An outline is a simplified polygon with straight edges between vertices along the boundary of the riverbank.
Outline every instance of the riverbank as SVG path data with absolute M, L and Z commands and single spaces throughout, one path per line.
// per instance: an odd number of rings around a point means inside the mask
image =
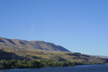
M 78 65 L 75 67 L 70 66 L 68 67 L 49 67 L 45 68 L 47 67 L 41 68 L 22 68 L 24 69 L 19 68 L 7 69 L 1 69 L 0 72 L 108 72 L 108 65 L 99 64 L 96 64 L 92 65 Z
M 77 62 L 63 61 L 58 61 L 46 60 L 42 60 L 38 61 L 34 60 L 0 60 L 0 69 L 5 69 L 18 68 L 36 68 L 49 67 L 62 67 L 71 66 L 82 65 L 95 64 L 101 64 L 99 63 L 89 63 L 85 62 L 87 63 L 83 62 Z

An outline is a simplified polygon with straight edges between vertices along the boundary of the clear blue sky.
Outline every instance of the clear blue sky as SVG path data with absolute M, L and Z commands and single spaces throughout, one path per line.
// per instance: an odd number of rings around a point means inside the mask
M 108 56 L 108 0 L 0 0 L 0 37 L 3 37 L 13 39 L 21 39 L 30 41 L 31 40 L 39 40 L 53 43 L 57 45 L 60 45 L 64 47 L 73 52 L 79 52 L 84 54 L 99 55 L 104 55 Z

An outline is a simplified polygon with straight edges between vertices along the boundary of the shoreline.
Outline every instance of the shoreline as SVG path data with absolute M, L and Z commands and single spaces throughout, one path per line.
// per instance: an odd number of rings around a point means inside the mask
M 5 70 L 16 69 L 35 69 L 48 68 L 63 68 L 61 67 L 42 67 L 40 68 L 13 68 L 5 69 Z M 89 65 L 84 65 L 86 66 L 99 65 L 108 65 L 108 64 L 87 64 Z M 66 67 L 74 67 L 85 66 L 83 65 L 77 65 L 73 66 L 63 66 Z M 0 70 L 4 70 L 4 69 L 0 69 Z

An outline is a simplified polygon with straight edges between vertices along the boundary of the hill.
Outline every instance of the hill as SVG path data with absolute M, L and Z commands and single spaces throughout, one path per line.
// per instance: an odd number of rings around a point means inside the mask
M 10 49 L 23 50 L 30 50 L 28 51 L 40 50 L 53 51 L 65 51 L 69 52 L 70 51 L 61 46 L 57 45 L 56 45 L 52 43 L 41 41 L 30 41 L 15 39 L 9 39 L 1 37 L 0 38 L 0 48 Z
M 107 63 L 108 65 L 108 59 L 104 58 L 96 57 L 83 54 L 79 53 L 66 52 L 54 51 L 46 51 L 48 52 L 44 51 L 35 51 L 21 50 L 17 50 L 17 51 L 13 49 L 4 49 L 0 50 L 4 52 L 1 52 L 0 59 L 4 59 L 11 60 L 16 59 L 14 60 L 18 59 L 23 60 L 21 59 L 32 60 L 37 60 L 38 61 L 43 60 L 47 60 L 62 61 L 66 61 L 77 62 L 92 63 Z
M 107 58 L 103 58 L 87 55 L 79 53 L 68 52 L 70 51 L 66 49 L 61 46 L 56 45 L 52 43 L 41 41 L 30 41 L 15 39 L 9 39 L 0 37 L 0 59 L 4 59 L 9 60 L 17 59 L 24 60 L 22 59 L 31 60 L 39 60 L 37 61 L 44 60 L 48 60 L 63 61 L 79 62 L 83 62 L 87 63 L 85 62 L 94 63 L 108 63 L 108 59 Z

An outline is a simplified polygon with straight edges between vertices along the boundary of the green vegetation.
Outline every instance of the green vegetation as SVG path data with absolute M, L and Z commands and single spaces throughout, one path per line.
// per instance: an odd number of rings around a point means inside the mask
M 43 57 L 32 56 L 33 59 L 41 59 Z
M 48 67 L 62 67 L 69 66 L 82 65 L 91 64 L 89 63 L 85 63 L 77 62 L 63 61 L 59 61 L 45 60 L 38 61 L 32 60 L 0 60 L 0 69 L 4 69 L 17 68 L 35 68 Z
M 15 68 L 38 68 L 43 67 L 40 62 L 36 61 L 32 61 L 22 60 L 1 60 L 0 63 L 0 69 L 4 69 Z

